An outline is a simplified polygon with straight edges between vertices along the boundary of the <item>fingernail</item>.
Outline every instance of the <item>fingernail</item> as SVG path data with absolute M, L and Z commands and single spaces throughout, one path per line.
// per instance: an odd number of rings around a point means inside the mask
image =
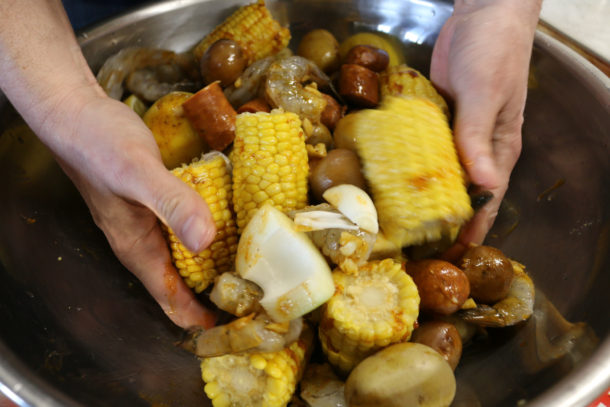
M 470 194 L 471 205 L 474 210 L 478 210 L 488 203 L 494 196 L 491 191 L 483 190 L 485 191 L 481 191 L 474 193 Z
M 206 222 L 198 216 L 193 215 L 187 219 L 182 228 L 182 234 L 183 244 L 190 250 L 194 252 L 199 252 L 205 248 L 210 243 L 212 239 L 211 235 L 213 231 L 208 228 Z

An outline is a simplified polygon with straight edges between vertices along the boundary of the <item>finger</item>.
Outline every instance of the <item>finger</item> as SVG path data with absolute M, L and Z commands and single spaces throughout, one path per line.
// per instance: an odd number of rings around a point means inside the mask
M 141 202 L 152 210 L 163 223 L 170 227 L 184 245 L 193 252 L 197 253 L 206 248 L 214 239 L 216 231 L 214 222 L 208 206 L 200 195 L 190 187 L 160 165 L 148 166 L 149 171 L 145 174 L 140 174 L 140 179 L 137 187 Z
M 483 96 L 471 93 L 466 97 L 458 98 L 456 106 L 456 113 L 454 125 L 455 143 L 462 163 L 467 172 L 470 179 L 473 183 L 486 189 L 491 190 L 499 187 L 501 183 L 494 157 L 494 151 L 492 143 L 492 136 L 498 111 L 498 109 Z
M 132 271 L 162 308 L 169 318 L 177 325 L 183 328 L 195 326 L 201 326 L 207 329 L 215 325 L 216 315 L 211 311 L 202 306 L 195 297 L 192 291 L 184 282 L 171 263 L 167 246 L 158 225 L 151 229 L 149 233 L 139 238 L 128 251 L 121 251 L 119 258 L 126 267 Z

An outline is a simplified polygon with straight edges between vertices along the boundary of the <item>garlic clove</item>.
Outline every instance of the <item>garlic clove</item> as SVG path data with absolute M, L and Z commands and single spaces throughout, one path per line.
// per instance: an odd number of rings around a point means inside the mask
M 379 228 L 377 217 L 377 212 L 373 202 L 369 195 L 361 189 L 351 184 L 343 184 L 329 188 L 323 193 L 323 198 L 348 218 L 362 229 L 371 233 L 378 233 Z

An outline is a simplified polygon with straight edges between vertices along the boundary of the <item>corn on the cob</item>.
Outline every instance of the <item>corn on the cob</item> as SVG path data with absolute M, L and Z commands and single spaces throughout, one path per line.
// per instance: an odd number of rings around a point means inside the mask
M 208 48 L 219 39 L 231 39 L 240 45 L 247 59 L 248 65 L 255 61 L 277 53 L 288 45 L 291 37 L 289 29 L 281 26 L 278 21 L 274 20 L 269 11 L 266 7 L 264 1 L 260 0 L 255 3 L 241 7 L 210 33 L 196 46 L 193 52 L 196 58 L 200 59 Z
M 401 65 L 391 66 L 379 75 L 381 97 L 383 98 L 389 95 L 396 96 L 408 96 L 425 98 L 435 103 L 449 118 L 449 110 L 446 102 L 427 78 L 418 71 L 406 65 L 402 64 Z
M 296 114 L 275 110 L 270 113 L 263 112 L 253 113 L 243 113 L 237 116 L 234 146 L 231 156 L 233 160 L 233 202 L 240 233 L 257 210 L 267 202 L 283 212 L 303 208 L 307 203 L 307 179 L 309 167 L 305 142 L 300 120 Z
M 186 249 L 173 232 L 169 230 L 169 239 L 173 260 L 176 267 L 188 286 L 192 288 L 198 293 L 206 289 L 218 274 L 232 270 L 238 241 L 237 232 L 233 214 L 230 207 L 232 193 L 230 172 L 227 167 L 227 158 L 218 152 L 211 152 L 194 161 L 188 165 L 183 165 L 173 170 L 173 174 L 196 190 L 206 202 L 210 210 L 217 229 L 215 238 L 211 245 L 201 253 L 193 253 Z
M 363 163 L 364 174 L 372 190 L 374 203 L 378 213 L 380 227 L 388 239 L 399 246 L 413 245 L 436 240 L 456 226 L 460 226 L 470 218 L 473 212 L 465 186 L 464 175 L 446 118 L 436 105 L 425 99 L 387 96 L 380 109 L 359 111 L 352 121 L 358 152 Z
M 319 328 L 319 335 L 323 350 L 331 364 L 344 373 L 348 372 L 359 362 L 379 349 L 393 343 L 408 340 L 413 329 L 413 325 L 418 315 L 419 297 L 417 289 L 410 276 L 402 269 L 401 264 L 390 259 L 370 262 L 359 268 L 356 274 L 348 274 L 339 269 L 332 272 L 336 290 L 334 296 L 326 303 Z
M 204 388 L 206 395 L 211 399 L 213 407 L 277 407 L 286 406 L 295 390 L 305 367 L 308 351 L 312 344 L 311 332 L 304 334 L 301 338 L 284 349 L 277 352 L 242 354 L 232 354 L 203 359 L 201 363 L 202 378 L 206 384 Z

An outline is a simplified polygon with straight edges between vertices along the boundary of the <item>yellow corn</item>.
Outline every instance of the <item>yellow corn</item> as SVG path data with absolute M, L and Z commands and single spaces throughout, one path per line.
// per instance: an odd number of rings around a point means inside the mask
M 210 210 L 217 229 L 216 237 L 210 246 L 202 252 L 195 254 L 186 249 L 170 228 L 169 239 L 173 261 L 180 274 L 188 285 L 198 293 L 202 292 L 214 279 L 218 274 L 233 270 L 233 266 L 238 240 L 234 217 L 230 207 L 232 193 L 231 184 L 231 175 L 227 168 L 226 157 L 216 151 L 205 155 L 188 165 L 183 165 L 173 170 L 173 174 L 196 190 L 206 202 Z
M 360 267 L 356 274 L 347 273 L 338 268 L 332 273 L 336 289 L 333 297 L 325 304 L 318 331 L 322 348 L 330 363 L 343 373 L 347 373 L 362 360 L 376 351 L 393 343 L 409 340 L 418 312 L 420 299 L 417 288 L 409 275 L 402 269 L 401 264 L 390 259 L 379 261 L 372 261 Z
M 406 65 L 402 64 L 401 65 L 391 66 L 379 75 L 381 97 L 383 98 L 389 95 L 396 96 L 409 96 L 426 98 L 434 103 L 449 117 L 449 110 L 446 102 L 427 78 L 418 71 Z
M 232 354 L 202 359 L 201 366 L 202 377 L 205 384 L 204 390 L 214 407 L 277 407 L 286 406 L 290 400 L 302 375 L 306 363 L 307 355 L 312 343 L 311 333 L 304 335 L 297 341 L 280 351 L 276 352 L 241 354 Z
M 219 39 L 230 39 L 238 43 L 242 49 L 246 57 L 248 65 L 259 59 L 275 54 L 287 46 L 291 38 L 289 29 L 281 26 L 271 15 L 264 2 L 260 0 L 255 3 L 241 7 L 210 33 L 194 48 L 194 55 L 199 60 L 208 48 Z
M 471 217 L 473 212 L 465 186 L 464 173 L 459 161 L 447 119 L 435 104 L 425 99 L 387 96 L 380 109 L 359 111 L 351 122 L 365 177 L 370 185 L 381 228 L 386 238 L 398 246 L 414 245 L 437 240 L 454 228 L 462 225 Z
M 236 134 L 231 157 L 233 161 L 233 202 L 238 226 L 240 233 L 257 210 L 267 202 L 283 212 L 303 208 L 307 203 L 307 178 L 309 168 L 304 136 L 297 114 L 275 110 L 270 113 L 261 112 L 238 114 L 236 121 Z

